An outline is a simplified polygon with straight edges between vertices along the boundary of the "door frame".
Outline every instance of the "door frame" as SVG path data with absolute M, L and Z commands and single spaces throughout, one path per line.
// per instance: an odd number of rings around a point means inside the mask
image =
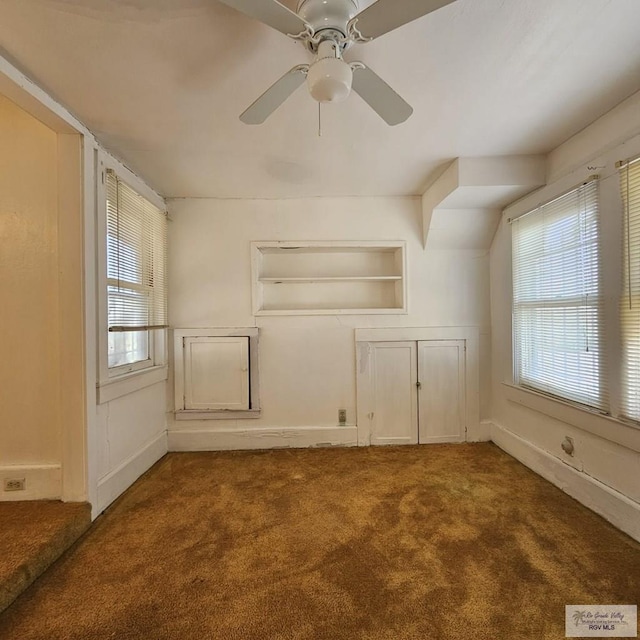
M 356 377 L 357 395 L 356 402 L 358 441 L 358 446 L 369 446 L 371 437 L 371 415 L 374 411 L 374 393 L 371 351 L 371 343 L 388 342 L 459 340 L 464 341 L 466 350 L 464 411 L 468 442 L 489 440 L 489 424 L 480 422 L 479 375 L 480 327 L 429 327 L 409 328 L 395 328 L 355 329 L 356 353 Z

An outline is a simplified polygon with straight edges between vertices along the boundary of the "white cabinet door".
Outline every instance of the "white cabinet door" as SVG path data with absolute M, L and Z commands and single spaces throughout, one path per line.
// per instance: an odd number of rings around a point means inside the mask
M 184 394 L 185 410 L 249 410 L 249 339 L 245 337 L 184 337 Z
M 463 340 L 441 341 L 418 341 L 419 416 L 419 443 L 440 442 L 460 442 L 466 440 L 465 419 L 465 344 Z
M 394 444 L 416 444 L 418 440 L 417 389 L 417 365 L 416 342 L 408 342 L 371 343 L 371 349 L 373 384 L 373 416 L 371 422 L 371 445 Z

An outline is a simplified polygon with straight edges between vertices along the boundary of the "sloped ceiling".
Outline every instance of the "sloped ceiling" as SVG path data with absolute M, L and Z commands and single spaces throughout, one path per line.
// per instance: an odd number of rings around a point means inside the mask
M 99 140 L 166 197 L 278 198 L 282 197 L 421 194 L 452 158 L 546 153 L 640 88 L 640 0 L 460 0 L 369 44 L 352 47 L 346 58 L 362 60 L 383 77 L 414 107 L 414 115 L 404 124 L 389 128 L 355 93 L 346 103 L 322 107 L 322 137 L 318 137 L 318 108 L 302 86 L 263 126 L 245 126 L 237 116 L 276 79 L 295 64 L 309 61 L 309 55 L 299 44 L 213 0 L 0 0 L 0 47 L 7 57 L 73 112 L 96 134 Z

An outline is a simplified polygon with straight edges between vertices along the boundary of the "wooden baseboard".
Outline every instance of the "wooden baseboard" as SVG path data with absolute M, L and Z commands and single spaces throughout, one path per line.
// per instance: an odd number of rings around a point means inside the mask
M 494 443 L 506 452 L 583 504 L 635 539 L 640 541 L 640 505 L 626 496 L 589 475 L 578 470 L 502 426 L 494 423 L 491 426 L 491 438 Z
M 93 511 L 92 515 L 94 518 L 106 508 L 154 464 L 167 453 L 167 433 L 163 431 L 134 454 L 113 470 L 98 481 L 97 498 L 97 504 L 93 506 Z
M 326 446 L 357 446 L 357 429 L 354 425 L 343 427 L 297 427 L 263 428 L 235 430 L 182 430 L 168 431 L 168 451 L 246 450 L 281 448 L 302 448 Z

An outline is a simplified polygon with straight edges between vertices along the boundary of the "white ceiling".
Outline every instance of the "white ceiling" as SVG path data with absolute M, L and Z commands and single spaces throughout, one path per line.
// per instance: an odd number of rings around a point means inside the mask
M 404 124 L 390 128 L 355 94 L 344 104 L 322 106 L 322 138 L 317 136 L 317 106 L 302 87 L 262 126 L 243 126 L 237 116 L 278 77 L 310 56 L 299 44 L 213 0 L 0 0 L 0 46 L 6 56 L 80 118 L 111 150 L 162 194 L 172 197 L 279 197 L 419 194 L 454 157 L 546 153 L 640 88 L 640 0 L 461 0 L 368 44 L 355 46 L 345 56 L 350 60 L 362 59 L 414 106 L 414 115 Z

